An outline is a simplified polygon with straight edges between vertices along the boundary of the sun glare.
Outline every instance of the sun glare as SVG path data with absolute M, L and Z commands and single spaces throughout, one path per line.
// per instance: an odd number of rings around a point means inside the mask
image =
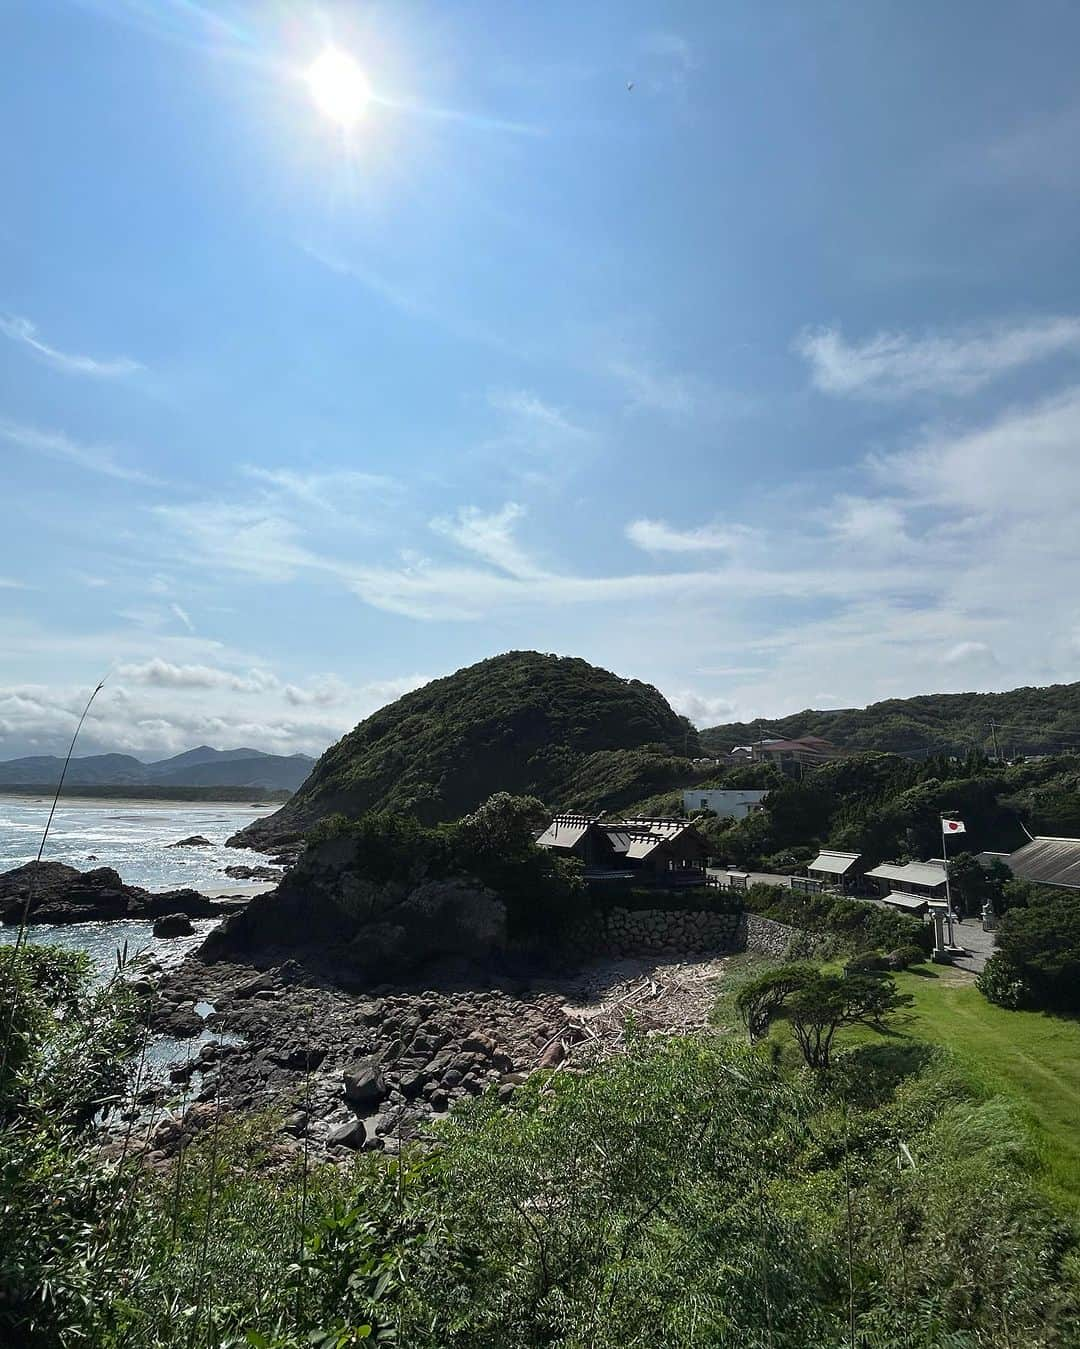
M 311 95 L 316 105 L 324 115 L 346 129 L 353 127 L 363 115 L 371 96 L 370 84 L 356 61 L 344 51 L 330 46 L 307 69 L 306 78 Z

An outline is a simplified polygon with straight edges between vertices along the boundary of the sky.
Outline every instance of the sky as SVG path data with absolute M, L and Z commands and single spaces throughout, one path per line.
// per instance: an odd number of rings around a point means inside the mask
M 65 749 L 87 693 L 107 675 L 78 748 L 164 755 L 201 743 L 316 754 L 373 709 L 428 680 L 509 648 L 569 653 L 653 684 L 700 726 L 928 692 L 999 689 L 1080 679 L 1080 93 L 1074 80 L 1080 9 L 1072 3 L 751 0 L 505 4 L 492 0 L 314 4 L 266 0 L 0 0 L 0 757 Z M 334 89 L 310 74 L 329 50 L 344 68 L 349 117 L 327 115 Z

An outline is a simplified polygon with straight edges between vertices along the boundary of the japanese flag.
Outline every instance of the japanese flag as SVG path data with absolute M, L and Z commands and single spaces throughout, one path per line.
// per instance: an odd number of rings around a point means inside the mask
M 966 827 L 963 821 L 943 818 L 941 822 L 943 835 L 966 833 Z

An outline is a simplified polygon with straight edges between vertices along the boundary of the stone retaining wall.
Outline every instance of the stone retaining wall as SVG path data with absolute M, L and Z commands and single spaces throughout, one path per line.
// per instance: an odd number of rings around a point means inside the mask
M 581 956 L 597 955 L 619 957 L 627 956 L 697 954 L 716 951 L 734 951 L 742 948 L 740 939 L 741 915 L 694 910 L 632 910 L 616 907 L 589 916 L 571 928 L 566 935 L 566 945 L 573 954 Z
M 741 949 L 781 959 L 789 953 L 789 949 L 796 938 L 806 940 L 808 935 L 801 930 L 751 913 L 743 914 Z
M 708 910 L 631 910 L 615 907 L 589 916 L 569 928 L 563 940 L 568 953 L 579 958 L 596 956 L 615 957 L 692 955 L 750 950 L 777 958 L 785 957 L 794 938 L 806 938 L 798 929 L 752 914 L 720 913 Z

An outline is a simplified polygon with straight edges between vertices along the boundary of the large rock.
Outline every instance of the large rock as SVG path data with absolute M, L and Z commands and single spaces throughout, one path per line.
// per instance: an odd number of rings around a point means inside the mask
M 354 1105 L 360 1107 L 369 1107 L 377 1105 L 386 1097 L 388 1090 L 383 1074 L 381 1060 L 374 1055 L 356 1062 L 344 1071 L 343 1076 L 345 1098 Z
M 340 962 L 365 975 L 391 979 L 436 960 L 461 957 L 480 963 L 504 948 L 506 937 L 506 908 L 495 895 L 467 879 L 373 882 L 364 877 L 359 841 L 346 835 L 307 848 L 296 867 L 286 874 L 274 892 L 254 896 L 244 911 L 228 919 L 199 949 L 203 960 L 244 959 L 260 949 L 316 948 L 322 953 L 333 952 Z
M 213 843 L 202 835 L 192 835 L 165 846 L 169 848 L 196 847 L 213 847 Z
M 282 872 L 278 869 L 270 866 L 260 865 L 251 866 L 242 864 L 236 864 L 224 867 L 224 874 L 232 879 L 243 880 L 269 880 L 276 881 L 281 878 Z
M 170 937 L 192 935 L 195 930 L 190 918 L 187 914 L 178 912 L 164 915 L 155 919 L 152 930 L 154 937 Z
M 155 895 L 139 887 L 126 885 L 112 868 L 103 867 L 84 872 L 58 862 L 29 863 L 0 875 L 0 920 L 8 925 L 20 922 L 24 908 L 28 908 L 29 921 L 33 923 L 64 923 L 183 914 L 192 917 L 220 915 L 224 909 L 193 890 L 178 890 Z

